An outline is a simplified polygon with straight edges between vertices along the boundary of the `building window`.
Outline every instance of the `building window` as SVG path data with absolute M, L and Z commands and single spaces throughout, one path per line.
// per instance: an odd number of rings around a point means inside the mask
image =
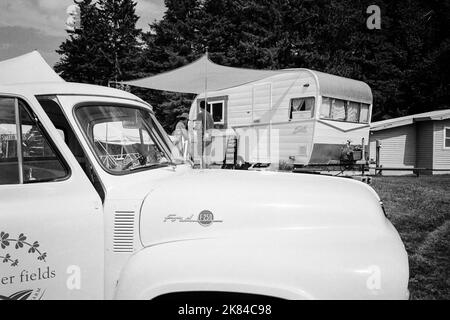
M 444 130 L 444 148 L 449 149 L 450 149 L 450 127 L 445 127 Z
M 306 97 L 304 98 L 297 98 L 291 99 L 290 104 L 290 114 L 289 119 L 309 119 L 314 117 L 314 110 L 315 98 L 313 97 Z

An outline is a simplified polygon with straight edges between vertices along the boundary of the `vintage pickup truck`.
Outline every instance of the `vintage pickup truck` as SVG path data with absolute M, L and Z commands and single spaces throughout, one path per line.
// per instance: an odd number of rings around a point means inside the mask
M 254 295 L 287 299 L 408 299 L 408 257 L 399 235 L 386 216 L 379 197 L 370 186 L 351 179 L 304 174 L 194 169 L 178 152 L 156 119 L 151 106 L 130 93 L 106 87 L 57 81 L 0 85 L 0 299 L 151 299 L 174 294 L 199 292 Z

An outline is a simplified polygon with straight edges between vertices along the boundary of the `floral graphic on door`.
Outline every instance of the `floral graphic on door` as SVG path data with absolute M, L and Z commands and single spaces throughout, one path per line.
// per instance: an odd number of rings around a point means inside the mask
M 46 252 L 41 251 L 39 241 L 29 241 L 27 237 L 22 233 L 19 234 L 18 237 L 11 237 L 9 233 L 2 231 L 0 234 L 0 245 L 1 249 L 5 250 L 10 249 L 15 249 L 15 251 L 22 250 L 27 250 L 28 254 L 32 254 L 36 256 L 37 260 L 44 262 L 46 262 L 47 254 Z M 6 264 L 10 264 L 10 266 L 15 267 L 19 265 L 19 259 L 15 258 L 13 253 L 9 252 L 3 253 L 0 252 L 0 262 Z

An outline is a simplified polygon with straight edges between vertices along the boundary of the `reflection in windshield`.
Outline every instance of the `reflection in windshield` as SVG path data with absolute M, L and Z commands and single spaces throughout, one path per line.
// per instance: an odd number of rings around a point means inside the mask
M 116 106 L 83 106 L 76 110 L 77 117 L 89 141 L 102 165 L 110 171 L 119 173 L 126 172 L 142 168 L 149 168 L 167 165 L 175 162 L 182 163 L 182 158 L 180 154 L 176 152 L 176 148 L 167 143 L 167 138 L 155 129 L 156 125 L 156 121 L 151 113 L 146 110 L 128 107 Z

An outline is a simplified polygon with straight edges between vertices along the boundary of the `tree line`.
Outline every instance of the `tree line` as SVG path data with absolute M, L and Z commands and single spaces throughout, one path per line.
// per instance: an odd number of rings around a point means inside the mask
M 381 29 L 369 29 L 366 24 L 368 16 L 366 9 L 373 1 L 353 0 L 165 0 L 166 11 L 162 19 L 151 24 L 149 30 L 145 32 L 137 28 L 136 2 L 132 0 L 84 0 L 80 3 L 82 28 L 68 33 L 68 37 L 56 51 L 62 56 L 54 68 L 65 80 L 106 85 L 111 81 L 122 81 L 140 78 L 176 68 L 198 59 L 208 49 L 212 61 L 221 65 L 260 69 L 307 68 L 364 81 L 370 85 L 374 96 L 373 121 L 439 109 L 449 108 L 450 48 L 450 2 L 435 0 L 377 0 L 376 4 L 381 8 Z M 177 116 L 189 109 L 193 95 L 134 88 L 133 92 L 153 105 L 158 118 L 169 132 Z

